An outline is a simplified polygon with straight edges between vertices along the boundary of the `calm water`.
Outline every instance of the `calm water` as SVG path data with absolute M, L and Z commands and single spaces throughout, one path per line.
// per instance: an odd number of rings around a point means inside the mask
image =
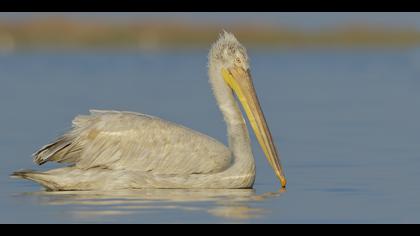
M 254 137 L 252 141 L 257 162 L 257 179 L 253 190 L 205 191 L 163 190 L 103 193 L 92 192 L 46 193 L 35 183 L 8 178 L 11 172 L 20 168 L 47 169 L 58 166 L 54 164 L 38 167 L 32 163 L 31 153 L 68 129 L 74 116 L 85 113 L 91 108 L 139 111 L 180 123 L 226 142 L 225 127 L 208 85 L 206 67 L 206 51 L 179 51 L 152 53 L 140 52 L 81 52 L 24 52 L 0 55 L 0 146 L 1 154 L 0 177 L 0 222 L 59 223 L 63 222 L 166 223 L 361 223 L 420 223 L 420 49 L 402 51 L 355 50 L 275 51 L 250 50 L 254 82 L 269 124 L 279 149 L 289 185 L 286 191 L 279 191 L 279 185 Z

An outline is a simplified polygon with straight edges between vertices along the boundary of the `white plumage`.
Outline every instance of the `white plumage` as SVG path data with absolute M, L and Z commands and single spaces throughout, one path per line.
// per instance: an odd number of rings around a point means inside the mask
M 223 75 L 222 70 L 238 68 L 248 72 L 249 66 L 245 48 L 241 45 L 232 34 L 224 32 L 219 39 L 213 46 L 209 54 L 209 74 L 215 97 L 224 116 L 227 126 L 229 141 L 229 148 L 211 137 L 182 126 L 152 116 L 131 112 L 103 111 L 93 110 L 90 115 L 77 116 L 73 121 L 73 129 L 52 143 L 43 147 L 34 154 L 34 161 L 38 164 L 43 164 L 50 161 L 70 164 L 69 166 L 44 172 L 26 171 L 15 172 L 14 176 L 32 180 L 39 183 L 50 190 L 101 190 L 124 189 L 159 188 L 251 188 L 255 179 L 255 166 L 248 133 L 244 119 L 232 92 L 235 88 L 230 86 Z M 271 140 L 271 134 L 262 127 L 258 132 L 268 132 L 262 142 Z M 270 155 L 277 155 L 275 148 L 267 145 Z M 279 168 L 282 178 L 281 167 L 270 159 L 273 168 Z M 261 112 L 260 119 L 265 120 Z
M 231 164 L 231 153 L 225 146 L 214 139 L 190 129 L 158 118 L 137 113 L 110 111 L 91 111 L 91 115 L 78 117 L 73 121 L 74 127 L 72 131 L 65 135 L 56 142 L 57 150 L 48 146 L 34 155 L 36 163 L 43 163 L 49 161 L 63 162 L 74 164 L 78 168 L 84 170 L 99 166 L 103 168 L 117 170 L 134 170 L 144 172 L 156 172 L 160 174 L 174 174 L 213 173 L 222 171 Z M 49 154 L 53 149 L 54 153 Z M 203 158 L 207 162 L 202 162 Z

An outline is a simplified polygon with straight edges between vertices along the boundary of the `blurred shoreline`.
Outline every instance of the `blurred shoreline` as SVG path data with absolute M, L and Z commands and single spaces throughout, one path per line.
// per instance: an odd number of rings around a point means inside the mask
M 358 47 L 381 48 L 407 48 L 420 46 L 420 32 L 417 28 L 389 26 L 385 25 L 355 24 L 350 23 L 333 27 L 327 27 L 317 30 L 304 30 L 291 27 L 266 24 L 250 23 L 248 22 L 224 25 L 222 29 L 219 24 L 176 21 L 143 20 L 119 22 L 78 20 L 55 16 L 39 18 L 23 21 L 0 21 L 0 51 L 11 51 L 24 49 L 45 48 L 114 48 L 119 49 L 132 48 L 154 50 L 165 48 L 179 48 L 207 46 L 214 41 L 223 29 L 233 32 L 248 47 L 261 47 L 306 48 L 329 47 Z

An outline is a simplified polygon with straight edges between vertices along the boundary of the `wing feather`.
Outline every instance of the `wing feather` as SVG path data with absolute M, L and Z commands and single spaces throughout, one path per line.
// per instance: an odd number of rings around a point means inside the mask
M 230 166 L 232 161 L 231 152 L 222 144 L 213 138 L 190 129 L 155 117 L 131 112 L 103 111 L 93 110 L 89 116 L 77 116 L 73 121 L 73 129 L 51 144 L 45 146 L 34 155 L 35 163 L 42 164 L 49 161 L 74 164 L 81 169 L 88 169 L 98 167 L 112 169 L 123 169 L 166 174 L 216 173 L 224 170 Z

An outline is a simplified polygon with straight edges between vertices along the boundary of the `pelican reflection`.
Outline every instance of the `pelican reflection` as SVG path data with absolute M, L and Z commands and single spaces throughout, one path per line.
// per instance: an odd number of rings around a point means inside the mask
M 140 189 L 136 190 L 127 190 L 111 192 L 109 191 L 74 191 L 50 192 L 42 191 L 22 194 L 26 196 L 36 197 L 40 204 L 54 206 L 71 206 L 70 210 L 63 213 L 70 214 L 70 217 L 80 220 L 94 221 L 109 217 L 114 217 L 132 215 L 144 215 L 155 212 L 171 210 L 181 211 L 182 213 L 195 212 L 208 214 L 220 218 L 234 220 L 241 220 L 257 218 L 267 214 L 267 209 L 256 207 L 254 203 L 263 201 L 267 199 L 279 197 L 286 190 L 282 189 L 277 192 L 269 192 L 261 194 L 257 194 L 254 189 L 149 189 Z

